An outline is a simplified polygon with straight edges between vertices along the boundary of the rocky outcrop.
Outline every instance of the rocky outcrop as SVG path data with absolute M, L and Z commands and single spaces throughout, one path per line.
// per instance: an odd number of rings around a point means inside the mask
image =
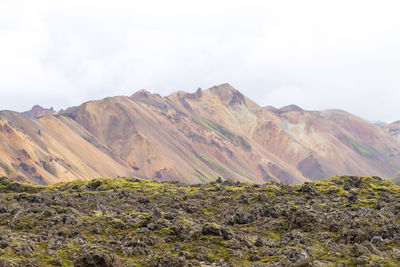
M 21 113 L 24 115 L 30 118 L 38 118 L 42 116 L 55 114 L 57 112 L 51 107 L 50 109 L 44 108 L 38 105 L 34 105 L 31 110 L 23 112 Z

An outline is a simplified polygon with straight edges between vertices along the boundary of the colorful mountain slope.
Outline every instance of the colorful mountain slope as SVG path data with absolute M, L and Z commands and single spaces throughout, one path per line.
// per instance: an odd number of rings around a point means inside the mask
M 102 176 L 123 176 L 131 174 L 161 180 L 178 180 L 190 183 L 211 181 L 221 177 L 250 182 L 262 183 L 269 180 L 295 183 L 326 178 L 338 174 L 393 176 L 400 170 L 400 142 L 383 129 L 346 112 L 338 110 L 316 111 L 306 111 L 294 105 L 277 109 L 273 107 L 261 107 L 228 84 L 223 84 L 203 91 L 199 89 L 195 93 L 177 92 L 165 97 L 142 90 L 130 96 L 109 97 L 102 100 L 88 102 L 55 115 L 43 116 L 37 119 L 28 119 L 17 113 L 3 112 L 0 116 L 2 123 L 12 129 L 21 140 L 18 149 L 12 149 L 14 136 L 2 131 L 0 138 L 4 147 L 0 159 L 5 167 L 0 167 L 0 174 L 6 175 L 12 169 L 15 177 L 33 182 L 50 183 L 78 178 L 90 178 Z M 39 161 L 50 162 L 49 158 L 57 159 L 55 171 Z M 21 157 L 23 149 L 41 159 L 32 160 Z M 24 169 L 20 164 L 27 164 L 36 168 L 37 175 Z

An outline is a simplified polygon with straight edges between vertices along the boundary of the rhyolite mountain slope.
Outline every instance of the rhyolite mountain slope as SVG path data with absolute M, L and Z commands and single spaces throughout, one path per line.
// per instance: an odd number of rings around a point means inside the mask
M 90 142 L 92 136 L 85 129 L 68 118 L 61 116 L 46 116 L 36 120 L 30 119 L 16 112 L 2 111 L 0 115 L 0 174 L 7 175 L 13 179 L 23 181 L 28 181 L 39 184 L 49 184 L 61 181 L 69 181 L 77 179 L 87 179 L 90 177 L 101 177 L 105 176 L 130 175 L 132 174 L 125 165 L 118 162 L 107 154 L 107 149 L 100 146 L 97 147 Z
M 395 138 L 400 141 L 400 121 L 396 121 L 394 122 L 380 125 L 382 129 L 383 129 Z M 400 184 L 400 170 L 398 170 L 399 172 L 389 179 L 398 184 Z
M 85 103 L 54 115 L 43 116 L 37 119 L 22 118 L 21 114 L 10 112 L 0 112 L 0 123 L 11 129 L 14 134 L 0 128 L 0 159 L 2 163 L 1 174 L 24 180 L 45 183 L 70 180 L 76 178 L 91 178 L 103 176 L 132 175 L 163 180 L 175 179 L 189 183 L 204 182 L 214 180 L 219 176 L 236 180 L 261 183 L 269 180 L 296 183 L 330 177 L 337 174 L 372 175 L 391 177 L 398 172 L 400 164 L 400 142 L 383 129 L 344 111 L 337 110 L 317 111 L 307 111 L 293 105 L 278 109 L 271 107 L 261 107 L 228 84 L 223 84 L 203 91 L 199 89 L 195 93 L 177 92 L 165 97 L 142 90 L 130 96 L 111 97 Z
M 381 127 L 386 131 L 393 136 L 398 139 L 400 139 L 400 121 L 395 121 L 395 122 L 383 125 Z

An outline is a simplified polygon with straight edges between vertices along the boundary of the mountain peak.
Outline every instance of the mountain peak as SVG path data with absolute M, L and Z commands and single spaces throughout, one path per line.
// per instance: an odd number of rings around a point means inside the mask
M 236 104 L 242 105 L 246 104 L 246 100 L 243 94 L 241 93 L 233 87 L 228 83 L 223 83 L 223 84 L 209 88 L 207 92 L 218 96 L 221 100 L 223 102 L 232 106 Z
M 240 92 L 228 83 L 222 83 L 224 84 L 217 85 L 210 88 L 208 90 L 214 93 L 225 93 Z
M 147 90 L 143 89 L 140 90 L 131 95 L 129 98 L 133 99 L 138 98 L 143 98 L 143 97 L 147 98 L 153 95 L 152 93 Z
M 281 108 L 278 110 L 285 112 L 291 112 L 289 111 L 299 112 L 304 111 L 303 109 L 296 105 L 292 104 L 293 105 L 288 105 Z
M 30 118 L 37 118 L 42 116 L 49 115 L 56 113 L 56 110 L 55 112 L 52 106 L 50 109 L 44 108 L 39 105 L 34 105 L 31 110 L 23 112 L 21 113 L 24 115 Z

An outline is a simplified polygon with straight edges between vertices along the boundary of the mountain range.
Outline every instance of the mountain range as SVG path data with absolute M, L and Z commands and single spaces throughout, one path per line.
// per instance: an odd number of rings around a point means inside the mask
M 27 112 L 0 111 L 0 174 L 15 180 L 40 184 L 50 184 L 58 182 L 101 177 L 136 176 L 162 180 L 177 180 L 187 183 L 209 182 L 220 178 L 259 183 L 274 181 L 291 184 L 323 179 L 336 175 L 374 175 L 386 178 L 395 176 L 400 170 L 400 123 L 377 125 L 341 110 L 308 111 L 294 105 L 278 108 L 258 105 L 227 83 L 204 90 L 199 89 L 193 93 L 179 91 L 165 97 L 142 90 L 130 96 L 117 96 L 89 102 L 57 112 L 37 106 Z

